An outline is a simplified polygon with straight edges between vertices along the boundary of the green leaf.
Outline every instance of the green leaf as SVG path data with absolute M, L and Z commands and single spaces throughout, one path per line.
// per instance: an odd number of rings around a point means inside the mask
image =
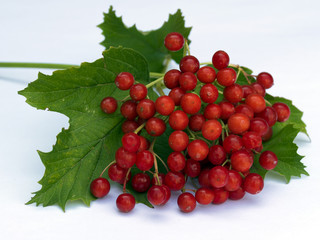
M 29 84 L 27 88 L 18 93 L 27 98 L 27 103 L 39 109 L 46 109 L 64 114 L 69 117 L 69 129 L 64 129 L 58 134 L 56 143 L 50 153 L 39 152 L 40 157 L 46 169 L 43 177 L 39 183 L 43 186 L 28 203 L 42 204 L 45 206 L 57 204 L 64 210 L 67 201 L 81 199 L 87 206 L 94 198 L 90 192 L 90 184 L 114 158 L 116 149 L 120 147 L 122 134 L 121 125 L 124 120 L 119 113 L 119 108 L 116 113 L 108 115 L 102 112 L 100 108 L 100 103 L 103 98 L 111 95 L 117 99 L 123 99 L 129 92 L 118 90 L 114 83 L 115 76 L 121 71 L 130 71 L 138 81 L 146 84 L 149 80 L 149 74 L 147 61 L 141 54 L 131 49 L 120 47 L 107 49 L 103 54 L 103 58 L 93 63 L 84 63 L 78 68 L 56 71 L 50 76 L 40 73 L 37 80 Z M 150 205 L 145 199 L 138 197 L 137 201 Z
M 111 5 L 108 13 L 104 13 L 104 22 L 99 25 L 103 32 L 105 39 L 101 44 L 107 49 L 111 46 L 122 46 L 134 49 L 144 55 L 149 64 L 149 68 L 151 72 L 162 72 L 166 66 L 165 60 L 171 57 L 177 62 L 179 62 L 183 55 L 183 50 L 175 52 L 169 52 L 164 45 L 164 40 L 166 35 L 171 32 L 179 32 L 187 39 L 190 33 L 191 29 L 186 27 L 181 11 L 179 9 L 174 15 L 169 15 L 169 19 L 159 29 L 146 32 L 139 31 L 135 25 L 129 28 L 125 26 L 122 20 L 122 17 L 117 17 Z
M 263 144 L 263 151 L 268 150 L 273 152 L 277 155 L 278 159 L 278 163 L 276 167 L 273 171 L 274 171 L 284 176 L 288 183 L 293 175 L 299 177 L 302 175 L 300 174 L 309 175 L 305 170 L 305 166 L 301 162 L 302 156 L 297 153 L 297 149 L 298 149 L 297 145 L 293 142 L 295 138 L 300 131 L 293 124 L 288 124 L 279 131 L 268 141 Z M 252 171 L 258 173 L 264 177 L 267 171 L 261 167 L 258 161 L 258 156 L 257 154 Z

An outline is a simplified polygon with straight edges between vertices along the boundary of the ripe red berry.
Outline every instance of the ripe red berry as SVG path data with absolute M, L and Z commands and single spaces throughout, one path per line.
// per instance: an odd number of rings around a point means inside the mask
M 128 90 L 132 86 L 134 82 L 134 78 L 132 74 L 128 72 L 121 72 L 116 76 L 115 81 L 116 86 L 121 90 Z
M 164 78 L 164 83 L 167 88 L 172 89 L 178 87 L 179 87 L 179 78 L 181 74 L 181 72 L 180 71 L 176 69 L 172 69 L 165 73 Z
M 251 173 L 247 175 L 244 180 L 243 187 L 245 191 L 251 194 L 255 194 L 260 193 L 264 186 L 264 182 L 262 177 L 258 174 L 254 173 Z
M 196 73 L 199 69 L 200 64 L 199 63 L 198 59 L 196 57 L 189 55 L 187 55 L 181 59 L 180 64 L 179 64 L 181 72 L 187 72 Z
M 209 120 L 212 119 L 219 119 L 221 117 L 222 111 L 221 107 L 217 104 L 211 103 L 207 105 L 204 110 L 204 117 Z
M 227 201 L 227 200 L 229 196 L 229 192 L 225 190 L 222 188 L 217 188 L 219 189 L 214 189 L 214 198 L 212 203 L 215 204 L 221 204 Z
M 163 173 L 158 173 L 156 177 L 156 174 L 154 174 L 152 179 L 151 182 L 152 185 L 162 185 L 164 184 L 165 174 Z
M 253 131 L 257 133 L 261 136 L 265 135 L 268 131 L 269 127 L 268 123 L 264 119 L 257 117 L 250 121 L 250 131 Z
M 226 120 L 235 112 L 235 108 L 234 105 L 228 102 L 222 101 L 224 102 L 220 102 L 219 105 L 220 106 L 222 111 L 221 114 L 221 119 Z
M 212 62 L 213 66 L 219 70 L 220 70 L 227 67 L 229 64 L 229 55 L 224 51 L 220 50 L 216 52 L 215 52 L 212 58 Z
M 207 205 L 211 203 L 213 203 L 212 202 L 214 198 L 214 191 L 209 188 L 199 188 L 196 192 L 195 197 L 197 202 L 203 205 Z
M 103 111 L 108 114 L 114 113 L 116 111 L 118 104 L 117 106 L 117 102 L 115 98 L 111 97 L 107 97 L 105 98 L 101 101 L 101 102 L 100 106 Z
M 252 108 L 246 104 L 242 104 L 238 105 L 235 109 L 235 112 L 238 113 L 242 113 L 248 116 L 250 120 L 254 117 L 254 113 Z
M 225 98 L 225 99 L 232 103 L 237 103 L 241 101 L 243 97 L 243 91 L 242 87 L 238 84 L 232 84 L 232 85 L 225 87 L 223 94 Z
M 194 89 L 196 87 L 197 83 L 197 79 L 195 75 L 193 73 L 189 72 L 185 72 L 181 74 L 179 78 L 179 82 L 180 88 L 181 88 L 186 91 L 190 91 Z
M 243 97 L 245 98 L 251 94 L 254 93 L 256 93 L 255 89 L 251 86 L 249 85 L 242 85 L 243 93 Z
M 171 133 L 168 139 L 169 146 L 170 146 L 173 151 L 175 151 L 179 152 L 185 150 L 187 147 L 189 142 L 189 138 L 187 134 L 184 132 L 179 130 Z
M 142 150 L 146 150 L 148 149 L 150 145 L 149 141 L 145 138 L 139 135 L 140 141 L 140 145 L 138 151 L 139 152 L 144 151 Z
M 126 176 L 127 170 L 119 166 L 119 165 L 115 163 L 111 165 L 108 170 L 108 175 L 111 180 L 117 182 L 121 184 L 124 182 Z
M 137 105 L 134 101 L 130 100 L 127 100 L 127 101 L 123 103 L 120 109 L 121 114 L 126 118 L 129 120 L 134 120 L 137 116 L 137 114 L 136 109 Z
M 138 169 L 140 169 L 142 171 L 146 171 L 150 170 L 153 166 L 154 162 L 154 158 L 153 154 L 149 151 L 148 150 L 144 150 L 142 151 L 137 153 L 136 159 L 136 163 L 135 163 Z
M 262 145 L 262 141 L 261 137 L 258 133 L 251 131 L 249 131 L 245 133 L 242 138 L 242 141 L 245 147 L 245 148 L 249 150 L 258 148 Z
M 154 185 L 148 190 L 147 194 L 147 198 L 149 202 L 153 205 L 160 205 L 165 201 L 166 193 L 163 187 L 162 186 Z
M 136 121 L 132 120 L 125 120 L 127 121 L 123 122 L 122 127 L 121 126 L 123 133 L 127 133 L 134 132 L 139 126 L 139 125 Z
M 193 178 L 199 176 L 201 169 L 201 167 L 200 162 L 196 161 L 192 159 L 188 159 L 186 162 L 186 165 L 184 169 L 184 173 L 188 176 Z
M 170 125 L 172 129 L 177 130 L 183 130 L 188 126 L 189 120 L 189 119 L 186 113 L 181 110 L 177 110 L 170 114 L 169 119 L 169 125 Z
M 221 145 L 214 145 L 209 148 L 208 159 L 213 165 L 221 165 L 226 159 L 226 153 L 224 149 Z
M 178 198 L 177 203 L 179 207 L 182 212 L 187 213 L 191 212 L 195 209 L 196 205 L 196 200 L 194 196 L 191 193 L 185 192 L 181 194 L 180 194 Z
M 274 106 L 272 106 L 277 113 L 278 118 L 277 121 L 280 122 L 284 122 L 288 120 L 290 116 L 290 108 L 284 103 L 278 102 L 274 104 L 272 105 Z
M 151 184 L 151 180 L 148 174 L 144 173 L 138 173 L 132 177 L 131 184 L 133 189 L 138 192 L 146 192 L 150 186 Z
M 241 186 L 240 188 L 234 191 L 230 192 L 229 193 L 229 199 L 232 200 L 239 200 L 243 198 L 245 194 L 245 192 Z
M 121 167 L 127 169 L 131 167 L 135 164 L 136 160 L 136 153 L 129 152 L 127 151 L 122 147 L 120 147 L 116 152 L 115 157 L 116 163 Z
M 139 135 L 138 135 L 134 133 L 126 133 L 122 138 L 122 143 L 123 147 L 126 151 L 134 153 L 137 152 L 140 146 L 140 139 Z
M 251 85 L 257 94 L 261 95 L 263 98 L 266 94 L 266 90 L 265 89 L 261 84 L 257 83 L 252 83 Z
M 159 96 L 155 102 L 155 105 L 156 111 L 162 115 L 167 116 L 171 114 L 174 110 L 175 106 L 173 99 L 168 96 Z
M 185 183 L 185 179 L 184 175 L 180 172 L 168 172 L 165 177 L 165 179 L 164 181 L 166 186 L 168 186 L 170 190 L 177 191 L 181 190 L 184 187 Z
M 184 169 L 186 164 L 186 160 L 184 156 L 181 152 L 172 152 L 168 157 L 167 162 L 168 168 L 172 171 L 176 172 L 180 171 Z
M 161 186 L 165 192 L 165 199 L 162 203 L 161 205 L 165 205 L 169 200 L 171 196 L 171 192 L 168 186 L 164 185 L 161 185 Z
M 219 138 L 222 132 L 222 127 L 220 123 L 220 122 L 215 119 L 213 119 L 205 122 L 202 127 L 202 133 L 203 137 L 209 140 L 215 140 Z
M 212 168 L 209 173 L 209 177 L 210 183 L 212 187 L 219 188 L 223 187 L 227 184 L 229 176 L 228 174 L 228 170 L 224 167 L 220 166 L 216 166 Z
M 277 113 L 273 107 L 268 106 L 261 112 L 256 114 L 256 116 L 264 119 L 268 124 L 268 126 L 272 127 L 277 121 L 278 118 Z
M 182 96 L 186 93 L 184 90 L 179 87 L 177 87 L 173 89 L 169 92 L 169 98 L 170 96 L 173 100 L 175 104 L 175 106 L 179 106 L 181 101 Z
M 253 94 L 248 95 L 245 100 L 245 103 L 251 107 L 255 113 L 257 113 L 261 112 L 266 108 L 266 104 L 264 98 L 260 95 L 256 93 L 251 93 Z
M 116 201 L 117 208 L 122 212 L 124 212 L 126 213 L 131 211 L 135 206 L 135 199 L 133 195 L 128 193 L 124 193 L 119 195 Z
M 188 153 L 191 158 L 197 161 L 199 161 L 204 160 L 207 156 L 209 152 L 209 148 L 206 142 L 202 140 L 198 139 L 196 139 L 189 143 L 188 147 L 187 148 Z
M 231 68 L 224 68 L 220 70 L 217 75 L 217 80 L 220 85 L 225 86 L 230 86 L 235 83 L 237 74 L 235 70 Z
M 172 32 L 168 34 L 167 34 L 164 40 L 164 44 L 166 48 L 170 51 L 179 51 L 184 45 L 184 38 L 181 33 L 176 32 Z
M 232 115 L 231 115 L 228 120 L 228 127 L 230 131 L 236 134 L 240 134 L 248 130 L 250 126 L 250 120 L 248 116 L 242 113 L 236 113 Z
M 201 100 L 199 96 L 193 93 L 187 93 L 182 96 L 181 101 L 180 103 L 182 108 L 185 113 L 190 114 L 194 114 L 198 112 L 201 108 Z
M 258 74 L 257 78 L 257 82 L 262 85 L 265 89 L 268 89 L 272 87 L 274 83 L 274 81 L 272 75 L 266 72 L 262 72 Z
M 154 136 L 158 136 L 162 135 L 165 131 L 166 130 L 166 126 L 165 122 L 161 119 L 160 118 L 152 117 L 146 123 L 145 128 L 149 135 Z
M 232 153 L 231 158 L 231 165 L 234 170 L 238 171 L 243 173 L 249 171 L 253 163 L 253 158 L 251 154 L 246 150 L 245 149 L 241 149 Z
M 229 170 L 228 175 L 228 181 L 224 188 L 225 188 L 225 190 L 229 191 L 229 192 L 238 190 L 240 187 L 242 183 L 242 178 L 240 174 L 237 171 L 233 170 Z
M 200 82 L 206 83 L 210 83 L 214 82 L 214 81 L 216 77 L 216 72 L 213 68 L 208 66 L 203 66 L 205 67 L 201 67 L 197 72 L 197 76 Z
M 209 175 L 210 169 L 203 169 L 200 173 L 198 179 L 199 183 L 202 187 L 211 188 L 211 184 L 209 179 Z
M 153 101 L 149 99 L 143 99 L 138 103 L 136 107 L 136 111 L 139 117 L 143 119 L 149 119 L 155 115 L 156 109 L 155 105 Z
M 191 116 L 190 115 L 189 122 L 189 126 L 190 130 L 194 131 L 196 132 L 201 130 L 203 125 L 205 122 L 206 121 L 204 116 L 201 114 L 196 114 Z
M 259 162 L 262 167 L 267 170 L 271 170 L 275 168 L 278 162 L 278 158 L 277 158 L 276 154 L 271 151 L 265 151 L 260 155 L 259 160 Z
M 145 98 L 146 98 L 148 91 L 145 85 L 140 83 L 136 84 L 134 84 L 130 89 L 130 97 L 133 99 L 131 100 L 139 101 Z
M 104 178 L 100 177 L 95 179 L 91 182 L 90 189 L 91 192 L 95 197 L 100 198 L 101 198 L 105 196 L 109 193 L 110 189 L 110 184 L 108 180 Z
M 243 143 L 241 137 L 238 136 L 233 134 L 231 134 L 225 138 L 223 142 L 223 147 L 226 152 L 226 153 L 230 153 L 234 151 L 240 150 L 243 146 Z
M 215 86 L 210 83 L 208 83 L 201 87 L 200 94 L 201 100 L 206 103 L 211 103 L 215 102 L 218 98 L 219 95 L 218 90 Z

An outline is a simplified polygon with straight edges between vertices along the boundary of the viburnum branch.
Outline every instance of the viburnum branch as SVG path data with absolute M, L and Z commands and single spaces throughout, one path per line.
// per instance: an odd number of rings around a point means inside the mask
M 127 192 L 126 191 L 126 185 L 128 181 L 129 174 L 130 174 L 131 169 L 130 167 L 127 171 L 124 182 L 123 187 L 123 193 Z
M 151 144 L 149 150 L 153 155 L 154 159 L 154 163 L 155 173 L 154 175 L 156 179 L 157 185 L 160 185 L 159 173 L 157 159 L 155 154 L 153 150 L 154 145 L 156 140 L 156 139 L 155 137 Z
M 152 82 L 151 82 L 145 86 L 147 87 L 145 88 L 150 88 L 151 87 L 159 82 L 163 81 L 163 76 L 157 79 Z
M 134 132 L 134 133 L 138 134 L 144 127 L 146 124 L 147 123 L 142 123 Z
M 167 172 L 169 172 L 169 170 L 167 166 L 160 156 L 154 152 L 153 153 L 161 162 L 166 169 Z
M 111 162 L 110 162 L 101 173 L 99 177 L 102 177 L 104 173 L 110 166 L 116 162 L 115 160 Z
M 238 73 L 241 71 L 245 77 L 248 83 L 250 84 L 253 83 L 249 80 L 248 76 L 251 76 L 249 74 L 245 72 L 243 68 L 238 65 L 233 64 L 229 64 L 229 67 L 237 68 L 238 69 Z M 238 78 L 238 75 L 237 76 Z

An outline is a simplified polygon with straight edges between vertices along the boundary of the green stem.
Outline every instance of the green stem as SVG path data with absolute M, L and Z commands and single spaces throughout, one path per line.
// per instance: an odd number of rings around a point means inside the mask
M 36 68 L 55 69 L 65 69 L 73 67 L 79 67 L 79 65 L 63 64 L 45 63 L 34 63 L 16 62 L 0 62 L 0 67 L 11 68 Z
M 163 81 L 163 76 L 161 77 L 146 85 L 146 88 L 150 88 L 151 87 L 159 82 Z
M 202 62 L 204 63 L 200 63 L 200 65 L 210 65 L 211 64 L 212 66 L 212 62 Z
M 163 73 L 151 72 L 149 73 L 151 78 L 159 78 L 164 76 L 164 74 Z

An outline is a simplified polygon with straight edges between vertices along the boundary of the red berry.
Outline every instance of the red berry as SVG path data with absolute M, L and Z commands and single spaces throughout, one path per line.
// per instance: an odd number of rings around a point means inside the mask
M 162 186 L 154 185 L 148 190 L 147 194 L 147 198 L 149 202 L 153 205 L 160 205 L 165 201 L 166 193 L 163 187 Z
M 219 71 L 217 75 L 217 80 L 220 85 L 225 86 L 230 86 L 235 83 L 237 74 L 235 70 L 231 68 L 224 68 Z
M 123 147 L 126 151 L 134 153 L 137 152 L 140 146 L 140 136 L 135 133 L 126 133 L 122 138 L 122 143 Z
M 196 73 L 199 69 L 200 64 L 199 63 L 198 59 L 195 57 L 190 55 L 186 55 L 188 56 L 183 57 L 180 62 L 180 70 L 183 72 L 187 72 Z
M 251 85 L 257 94 L 261 95 L 263 98 L 266 94 L 266 92 L 264 87 L 258 83 L 252 83 Z
M 191 193 L 185 192 L 181 194 L 180 194 L 177 201 L 179 207 L 181 211 L 187 213 L 191 212 L 195 209 L 196 205 L 196 200 L 194 196 Z
M 251 86 L 249 85 L 242 85 L 243 93 L 243 97 L 245 98 L 251 94 L 254 93 L 256 93 L 255 89 Z
M 222 188 L 217 188 L 219 189 L 214 189 L 214 199 L 212 203 L 215 204 L 221 204 L 227 201 L 227 200 L 229 196 L 229 192 L 225 190 Z
M 220 50 L 216 52 L 215 52 L 212 58 L 212 62 L 213 66 L 219 70 L 220 70 L 227 67 L 229 64 L 229 55 L 224 51 Z
M 199 188 L 196 192 L 195 197 L 197 202 L 203 205 L 207 205 L 211 203 L 213 203 L 212 202 L 214 198 L 214 191 L 208 188 Z
M 199 96 L 193 93 L 187 93 L 182 96 L 181 101 L 180 103 L 182 108 L 185 113 L 190 114 L 194 114 L 198 112 L 201 108 L 201 100 Z
M 139 125 L 136 121 L 132 120 L 125 120 L 127 121 L 123 122 L 122 127 L 121 126 L 123 133 L 127 133 L 134 132 L 139 126 Z
M 221 119 L 226 120 L 235 112 L 235 108 L 231 103 L 227 102 L 220 102 L 219 105 L 220 106 L 222 111 L 221 114 Z
M 171 114 L 174 110 L 175 106 L 173 99 L 168 96 L 161 96 L 155 101 L 155 105 L 156 111 L 162 115 L 167 116 Z
M 250 126 L 250 120 L 248 116 L 242 113 L 234 113 L 228 120 L 228 127 L 230 131 L 236 134 L 240 134 L 248 130 Z
M 194 141 L 190 142 L 187 148 L 188 153 L 191 158 L 197 161 L 199 161 L 204 160 L 207 156 L 209 152 L 209 148 L 206 142 L 202 140 L 196 139 L 198 140 L 192 140 Z
M 108 114 L 114 113 L 116 111 L 118 104 L 117 106 L 117 102 L 115 98 L 111 97 L 107 97 L 105 98 L 101 101 L 101 102 L 100 106 L 103 111 Z
M 132 74 L 128 72 L 121 72 L 116 76 L 115 81 L 116 86 L 121 90 L 128 90 L 132 86 L 134 82 L 134 78 Z
M 229 193 L 229 199 L 234 200 L 239 200 L 243 198 L 245 194 L 245 192 L 241 186 L 240 188 L 234 191 L 230 192 Z
M 251 167 L 253 163 L 253 158 L 251 154 L 246 150 L 245 149 L 241 149 L 232 153 L 231 158 L 231 165 L 234 170 L 238 171 L 243 173 L 248 171 Z
M 212 119 L 219 119 L 221 117 L 222 111 L 221 107 L 217 104 L 211 103 L 207 105 L 204 110 L 204 117 L 209 120 Z
M 234 151 L 240 150 L 243 146 L 242 138 L 236 135 L 231 134 L 224 139 L 223 143 L 223 147 L 226 152 L 226 153 L 230 153 Z
M 262 85 L 265 89 L 268 89 L 272 87 L 274 83 L 274 81 L 272 75 L 266 72 L 262 72 L 258 74 L 257 78 L 257 82 Z
M 196 161 L 192 159 L 188 159 L 186 163 L 186 165 L 184 169 L 185 174 L 190 177 L 196 177 L 200 174 L 201 168 L 200 162 Z
M 235 109 L 235 112 L 238 113 L 242 113 L 248 116 L 250 120 L 254 117 L 254 113 L 252 108 L 246 104 L 242 104 L 238 105 Z
M 256 93 L 251 93 L 253 94 L 248 95 L 245 100 L 245 103 L 251 107 L 255 113 L 257 113 L 261 112 L 266 108 L 266 104 L 264 98 L 260 95 Z
M 184 169 L 186 164 L 186 160 L 184 156 L 181 152 L 172 152 L 168 157 L 167 162 L 168 168 L 172 171 L 176 172 L 180 171 Z
M 139 117 L 143 119 L 148 119 L 154 116 L 156 110 L 155 109 L 155 105 L 153 101 L 149 99 L 142 99 L 138 104 L 136 108 L 136 111 Z
M 219 138 L 222 132 L 222 127 L 220 123 L 220 122 L 215 119 L 211 119 L 213 120 L 209 120 L 204 123 L 202 129 L 202 133 L 203 137 L 209 140 L 215 140 Z
M 280 122 L 284 122 L 288 120 L 290 116 L 290 108 L 284 103 L 278 102 L 274 104 L 272 105 L 274 106 L 272 106 L 277 113 L 278 118 L 277 121 Z
M 276 110 L 272 107 L 268 106 L 261 112 L 256 114 L 256 116 L 264 119 L 268 124 L 268 126 L 272 127 L 277 121 L 278 118 Z
M 179 51 L 184 45 L 184 38 L 181 33 L 176 32 L 172 32 L 168 34 L 167 34 L 164 40 L 164 44 L 166 48 L 170 51 Z
M 255 194 L 260 193 L 264 186 L 264 182 L 262 177 L 258 174 L 254 173 L 251 173 L 247 175 L 244 180 L 243 187 L 245 191 L 251 194 Z
M 239 189 L 242 183 L 242 178 L 240 174 L 237 171 L 233 170 L 229 170 L 228 175 L 228 181 L 224 188 L 228 191 L 235 191 Z
M 133 85 L 130 89 L 130 96 L 133 100 L 138 101 L 142 100 L 142 99 L 146 98 L 148 90 L 147 92 L 147 90 L 146 86 L 140 83 Z
M 119 166 L 119 165 L 115 163 L 111 165 L 108 170 L 108 175 L 111 180 L 117 182 L 121 184 L 124 182 L 126 176 L 127 170 Z
M 209 175 L 210 169 L 203 169 L 200 173 L 198 178 L 199 184 L 203 187 L 210 188 L 211 186 L 210 180 L 209 179 Z
M 115 159 L 118 165 L 123 168 L 127 169 L 131 167 L 135 164 L 136 160 L 136 153 L 129 152 L 127 151 L 122 147 L 121 147 L 116 151 L 115 158 Z
M 170 96 L 173 100 L 176 106 L 179 106 L 181 101 L 182 96 L 186 93 L 184 90 L 179 87 L 172 89 L 169 93 L 169 98 Z
M 128 193 L 124 193 L 119 195 L 116 201 L 117 208 L 122 212 L 126 212 L 126 213 L 131 211 L 135 206 L 135 200 L 134 196 Z
M 232 84 L 232 85 L 225 87 L 223 94 L 226 100 L 227 100 L 231 103 L 237 103 L 241 101 L 243 97 L 243 91 L 242 87 L 238 84 Z
M 165 205 L 169 200 L 171 196 L 171 192 L 168 186 L 164 185 L 161 185 L 161 186 L 165 192 L 165 199 L 162 203 L 161 205 Z
M 197 76 L 199 80 L 200 81 L 204 83 L 210 83 L 214 82 L 214 81 L 216 77 L 216 73 L 215 71 L 212 67 L 206 66 L 202 67 L 197 71 Z
M 176 69 L 172 69 L 167 72 L 166 73 L 164 76 L 164 83 L 167 88 L 172 89 L 178 87 L 179 87 L 179 78 L 181 74 L 181 72 L 180 71 Z
M 166 130 L 166 126 L 165 122 L 162 119 L 154 117 L 152 118 L 150 118 L 146 123 L 145 128 L 149 135 L 154 136 L 158 136 L 162 135 L 165 131 Z
M 196 132 L 201 130 L 203 125 L 205 122 L 206 121 L 204 116 L 201 114 L 196 114 L 191 116 L 190 115 L 189 122 L 189 126 L 190 130 L 194 131 Z
M 189 142 L 189 138 L 187 134 L 185 132 L 178 130 L 180 131 L 175 131 L 171 133 L 168 140 L 169 146 L 170 146 L 172 150 L 179 152 L 185 150 L 187 147 Z
M 220 166 L 216 166 L 211 169 L 209 173 L 209 177 L 210 183 L 212 187 L 219 188 L 223 187 L 227 184 L 228 180 L 228 170 L 224 167 Z
M 246 148 L 249 150 L 253 149 L 258 148 L 262 145 L 262 141 L 261 136 L 257 133 L 252 131 L 248 131 L 243 135 L 242 140 L 245 147 Z
M 219 94 L 217 88 L 213 85 L 210 83 L 208 83 L 201 87 L 200 94 L 201 100 L 206 103 L 211 103 L 215 102 L 218 98 Z
M 180 172 L 168 172 L 165 177 L 165 180 L 164 180 L 166 187 L 167 185 L 170 189 L 171 190 L 176 191 L 180 190 L 184 187 L 185 183 L 185 179 L 184 175 Z
M 154 158 L 153 154 L 149 151 L 148 150 L 144 150 L 142 151 L 137 153 L 136 159 L 136 163 L 135 163 L 138 169 L 140 169 L 142 171 L 146 171 L 150 170 L 153 166 L 154 162 Z
M 155 174 L 154 175 L 151 182 L 152 185 L 162 185 L 164 184 L 165 174 L 163 173 L 159 173 L 157 174 L 158 176 L 157 178 Z M 159 183 L 158 181 L 159 178 Z
M 139 152 L 144 151 L 142 150 L 146 150 L 148 149 L 150 144 L 148 140 L 145 138 L 139 135 L 140 141 L 140 145 L 138 151 Z
M 127 101 L 123 103 L 120 109 L 121 114 L 126 118 L 129 120 L 134 120 L 137 116 L 137 114 L 136 109 L 137 105 L 134 101 L 130 100 L 127 100 Z
M 271 151 L 266 151 L 262 153 L 259 158 L 259 162 L 262 167 L 267 170 L 271 170 L 275 168 L 278 162 L 278 158 L 277 158 L 276 154 L 275 154 Z
M 138 174 L 134 175 L 131 181 L 132 188 L 136 191 L 139 192 L 146 192 L 150 186 L 151 184 L 151 180 L 148 174 L 144 173 L 136 173 Z
M 267 122 L 264 119 L 256 117 L 257 118 L 252 119 L 250 123 L 250 131 L 253 131 L 257 133 L 261 136 L 265 135 L 267 132 L 269 128 L 269 126 Z
M 108 180 L 104 178 L 100 177 L 95 179 L 91 182 L 90 189 L 91 192 L 95 197 L 100 198 L 101 198 L 105 196 L 109 193 L 110 189 L 110 184 Z
M 224 149 L 221 145 L 214 145 L 209 148 L 208 159 L 213 165 L 221 165 L 226 159 L 226 153 Z
M 193 73 L 189 72 L 184 72 L 186 73 L 182 73 L 179 78 L 179 84 L 182 89 L 186 91 L 190 91 L 194 89 L 196 87 L 197 83 L 197 79 L 195 75 Z
M 189 119 L 186 113 L 181 110 L 177 110 L 170 114 L 169 119 L 169 124 L 172 129 L 177 130 L 183 130 L 188 126 L 189 120 Z

